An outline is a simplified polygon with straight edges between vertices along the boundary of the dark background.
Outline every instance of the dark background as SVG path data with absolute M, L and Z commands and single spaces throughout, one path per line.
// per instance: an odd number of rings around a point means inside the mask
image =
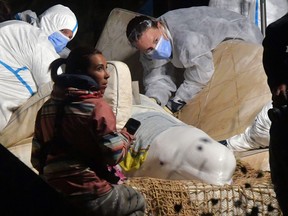
M 12 0 L 6 0 L 10 6 L 13 14 L 29 9 L 35 12 L 39 15 L 50 7 L 56 4 L 62 4 L 69 7 L 75 14 L 78 20 L 79 28 L 75 38 L 68 44 L 69 49 L 79 45 L 88 45 L 95 46 L 104 26 L 107 19 L 112 9 L 117 8 L 121 8 L 155 17 L 157 17 L 170 10 L 186 7 L 208 5 L 209 0 L 61 0 Z

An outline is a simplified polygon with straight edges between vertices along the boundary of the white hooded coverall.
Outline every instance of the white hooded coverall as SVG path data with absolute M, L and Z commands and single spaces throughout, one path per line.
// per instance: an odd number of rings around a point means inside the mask
M 50 73 L 47 71 L 51 62 L 59 57 L 52 44 L 48 39 L 47 35 L 40 29 L 22 21 L 7 21 L 0 24 L 0 120 L 0 132 L 6 126 L 12 114 L 16 109 L 30 98 L 37 90 L 40 87 L 51 80 Z
M 212 50 L 223 41 L 227 39 L 241 39 L 248 42 L 261 44 L 263 37 L 258 27 L 251 22 L 245 17 L 237 13 L 223 9 L 208 7 L 195 7 L 180 9 L 168 12 L 157 19 L 161 21 L 166 25 L 168 31 L 166 30 L 172 44 L 172 59 L 158 60 L 153 60 L 144 54 L 141 54 L 140 59 L 144 69 L 144 78 L 145 94 L 149 97 L 157 98 L 162 106 L 166 105 L 171 95 L 171 92 L 177 91 L 174 97 L 186 102 L 194 97 L 207 83 L 211 78 L 214 72 L 214 67 L 212 54 Z M 173 70 L 173 66 L 177 68 L 185 68 L 184 75 L 184 79 L 178 90 L 171 75 Z
M 43 85 L 51 80 L 48 70 L 51 62 L 60 57 L 56 52 L 52 44 L 48 39 L 48 36 L 62 29 L 70 29 L 73 33 L 72 39 L 75 35 L 78 29 L 78 23 L 75 15 L 68 7 L 58 4 L 48 9 L 38 17 L 35 13 L 29 10 L 16 14 L 16 18 L 23 21 L 11 21 L 0 24 L 0 99 L 0 133 L 7 124 L 13 112 L 33 95 Z M 67 54 L 61 56 L 66 56 Z

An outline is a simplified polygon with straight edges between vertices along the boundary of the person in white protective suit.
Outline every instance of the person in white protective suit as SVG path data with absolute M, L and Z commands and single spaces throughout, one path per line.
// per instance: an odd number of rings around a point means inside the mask
M 212 51 L 218 44 L 225 40 L 232 39 L 240 39 L 248 42 L 261 44 L 263 37 L 259 28 L 245 17 L 237 13 L 222 9 L 203 6 L 187 8 L 170 11 L 155 20 L 145 16 L 136 16 L 127 24 L 126 35 L 130 43 L 141 52 L 140 60 L 144 69 L 143 73 L 144 77 L 143 83 L 145 88 L 145 93 L 148 97 L 153 98 L 162 106 L 166 106 L 173 112 L 177 112 L 203 88 L 212 77 L 214 70 Z M 173 66 L 177 68 L 185 68 L 184 75 L 184 80 L 178 89 L 173 79 Z M 174 97 L 171 97 L 175 91 Z
M 41 14 L 40 13 L 39 18 L 36 13 L 30 10 L 25 10 L 27 11 L 20 12 L 15 15 L 15 19 L 24 21 L 29 23 L 34 26 L 38 27 L 49 35 L 49 39 L 53 44 L 57 53 L 62 57 L 67 57 L 70 51 L 67 47 L 67 43 L 71 41 L 75 36 L 77 32 L 78 28 L 78 24 L 77 19 L 74 13 L 68 7 L 58 4 L 49 8 Z
M 40 28 L 36 27 L 24 22 L 16 20 L 7 21 L 0 24 L 0 111 L 0 131 L 2 137 L 2 130 L 6 127 L 13 112 L 22 105 L 43 86 L 51 81 L 50 73 L 48 73 L 49 66 L 51 62 L 59 57 L 59 53 L 76 34 L 78 26 L 75 15 L 68 8 L 57 5 L 44 12 L 40 21 Z M 51 93 L 47 91 L 47 96 Z

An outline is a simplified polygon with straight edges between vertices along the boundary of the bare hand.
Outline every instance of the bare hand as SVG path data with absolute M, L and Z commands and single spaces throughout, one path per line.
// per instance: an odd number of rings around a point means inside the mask
M 128 133 L 131 139 L 131 140 L 135 140 L 136 138 L 136 137 L 128 132 L 126 127 L 124 127 L 121 129 L 121 133 L 122 132 Z

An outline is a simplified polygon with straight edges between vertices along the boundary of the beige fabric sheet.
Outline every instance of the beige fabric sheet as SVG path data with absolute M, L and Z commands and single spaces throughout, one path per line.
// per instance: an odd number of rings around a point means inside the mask
M 215 72 L 209 84 L 189 103 L 185 106 L 178 116 L 182 121 L 195 126 L 201 129 L 217 140 L 222 140 L 243 132 L 247 126 L 251 124 L 257 114 L 261 109 L 271 98 L 270 90 L 267 84 L 266 77 L 262 64 L 262 46 L 251 44 L 241 41 L 225 41 L 216 48 L 213 53 L 215 68 Z
M 34 127 L 37 113 L 45 101 L 47 101 L 50 96 L 52 90 L 53 82 L 48 83 L 38 90 L 38 92 L 34 95 L 25 103 L 14 112 L 10 119 L 7 126 L 3 130 L 0 134 L 0 143 L 4 146 L 8 148 L 14 146 L 22 144 L 25 139 L 32 136 L 34 132 Z

